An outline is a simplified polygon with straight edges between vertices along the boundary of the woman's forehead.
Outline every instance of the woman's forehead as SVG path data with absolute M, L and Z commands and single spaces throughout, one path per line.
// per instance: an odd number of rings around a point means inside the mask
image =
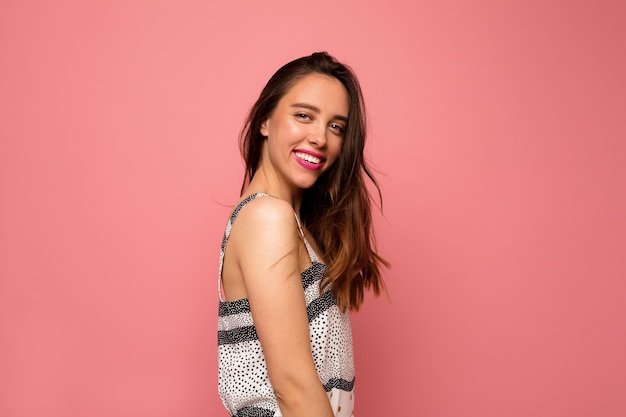
M 347 90 L 338 79 L 324 74 L 313 73 L 301 78 L 295 82 L 282 98 L 280 104 L 287 106 L 292 106 L 296 104 L 306 104 L 317 108 L 321 111 L 327 111 L 347 118 L 349 110 L 349 102 Z

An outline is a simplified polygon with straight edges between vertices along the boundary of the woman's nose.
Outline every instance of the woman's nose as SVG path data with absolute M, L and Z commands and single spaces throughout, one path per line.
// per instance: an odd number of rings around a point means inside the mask
M 314 145 L 318 147 L 322 147 L 326 145 L 326 129 L 321 127 L 320 128 L 316 128 L 311 131 L 308 137 L 309 142 Z

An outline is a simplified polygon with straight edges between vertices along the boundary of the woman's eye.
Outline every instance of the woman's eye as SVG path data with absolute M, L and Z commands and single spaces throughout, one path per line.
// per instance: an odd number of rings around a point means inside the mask
M 335 123 L 331 123 L 333 124 L 330 124 L 330 128 L 336 132 L 340 134 L 343 134 L 344 132 L 344 128 L 340 125 Z
M 302 113 L 299 113 L 294 116 L 298 119 L 304 120 L 308 120 L 309 118 L 310 117 L 306 114 Z

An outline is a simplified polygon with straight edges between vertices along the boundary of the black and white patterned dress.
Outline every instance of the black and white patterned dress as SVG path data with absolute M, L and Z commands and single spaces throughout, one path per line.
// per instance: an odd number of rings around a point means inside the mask
M 228 302 L 223 300 L 221 289 L 221 276 L 225 250 L 232 225 L 242 208 L 255 198 L 269 196 L 258 192 L 246 198 L 235 208 L 227 224 L 221 247 L 218 280 L 219 308 L 218 327 L 218 364 L 219 378 L 218 387 L 220 398 L 232 417 L 282 417 L 269 378 L 261 344 L 258 338 L 247 298 Z M 321 263 L 302 233 L 299 222 L 298 224 L 312 263 L 301 275 L 308 313 L 311 348 L 317 372 L 330 400 L 335 417 L 353 417 L 354 364 L 353 360 L 352 337 L 349 314 L 338 309 L 332 291 L 328 288 L 321 294 L 319 284 L 326 270 L 326 265 Z

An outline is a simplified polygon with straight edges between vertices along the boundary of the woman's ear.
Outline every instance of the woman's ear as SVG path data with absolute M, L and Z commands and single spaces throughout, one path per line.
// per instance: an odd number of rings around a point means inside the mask
M 265 137 L 267 137 L 269 133 L 269 119 L 267 119 L 261 124 L 260 131 L 261 135 Z

